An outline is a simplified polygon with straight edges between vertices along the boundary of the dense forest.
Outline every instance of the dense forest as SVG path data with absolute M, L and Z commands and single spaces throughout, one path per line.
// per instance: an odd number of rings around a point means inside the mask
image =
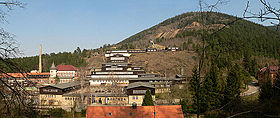
M 87 57 L 87 50 L 84 49 L 82 52 L 78 46 L 77 49 L 73 52 L 63 52 L 46 54 L 42 54 L 42 67 L 43 72 L 49 72 L 49 69 L 53 63 L 56 65 L 63 64 L 68 65 L 66 64 L 72 65 L 76 67 L 81 67 L 86 66 L 86 62 L 84 58 Z M 19 72 L 17 71 L 29 72 L 32 70 L 38 70 L 39 58 L 39 56 L 33 56 L 31 57 L 27 57 L 13 58 L 6 60 L 16 65 L 17 65 L 18 69 L 14 69 L 10 67 L 7 67 L 5 71 L 8 72 Z M 4 65 L 3 67 L 5 67 Z

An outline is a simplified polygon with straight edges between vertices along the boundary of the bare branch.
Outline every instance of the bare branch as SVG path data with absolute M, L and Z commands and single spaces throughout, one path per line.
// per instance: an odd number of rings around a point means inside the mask
M 272 6 L 270 2 L 266 0 L 259 0 L 259 1 L 262 5 L 264 7 L 261 7 L 258 13 L 254 13 L 250 12 L 249 11 L 248 9 L 250 8 L 249 4 L 249 0 L 247 2 L 247 4 L 243 14 L 243 18 L 250 19 L 258 19 L 262 22 L 269 20 L 274 21 L 269 23 L 273 24 L 271 25 L 276 25 L 277 31 L 280 24 L 280 8 L 279 8 Z M 275 23 L 276 22 L 278 23 Z

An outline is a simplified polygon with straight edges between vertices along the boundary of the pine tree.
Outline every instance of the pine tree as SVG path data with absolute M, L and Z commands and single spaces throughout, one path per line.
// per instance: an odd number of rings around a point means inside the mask
M 147 90 L 144 97 L 143 101 L 142 106 L 154 106 L 154 105 L 151 93 L 149 90 Z
M 213 64 L 211 67 L 209 74 L 208 72 L 207 74 L 202 88 L 203 94 L 202 94 L 205 101 L 202 101 L 204 110 L 206 111 L 211 110 L 217 108 L 221 105 L 221 101 L 222 97 L 221 93 L 222 89 L 220 83 L 219 85 L 219 80 L 218 73 L 216 65 Z
M 200 90 L 201 88 L 199 76 L 198 71 L 196 67 L 194 67 L 192 77 L 190 81 L 190 92 L 191 90 L 193 104 L 192 107 L 195 113 L 196 112 L 201 112 L 201 90 Z
M 280 96 L 280 76 L 278 72 L 275 80 L 274 83 L 275 94 L 278 96 Z
M 251 61 L 250 66 L 249 72 L 251 76 L 255 76 L 257 67 L 257 63 L 256 58 L 255 58 Z
M 185 41 L 183 44 L 183 50 L 188 50 L 188 45 Z
M 268 100 L 272 98 L 274 94 L 274 90 L 272 86 L 271 80 L 269 79 L 265 82 L 264 82 L 260 88 L 260 90 L 259 101 L 262 102 Z
M 231 69 L 229 73 L 226 81 L 226 85 L 224 95 L 224 102 L 227 103 L 236 98 L 239 97 L 241 90 L 240 92 L 241 82 L 241 78 L 242 80 L 241 76 L 242 74 L 241 69 L 239 65 L 235 64 L 233 68 Z
M 245 51 L 243 60 L 243 64 L 246 71 L 247 70 L 249 72 L 251 62 L 250 57 L 250 53 L 247 51 Z

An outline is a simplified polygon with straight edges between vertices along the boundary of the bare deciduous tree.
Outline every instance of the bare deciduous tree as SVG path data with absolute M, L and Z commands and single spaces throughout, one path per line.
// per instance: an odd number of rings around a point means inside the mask
M 264 0 L 259 0 L 259 2 L 262 6 L 258 9 L 260 10 L 256 12 L 251 11 L 250 8 L 250 1 L 248 0 L 246 6 L 246 7 L 243 14 L 243 18 L 248 19 L 258 19 L 262 22 L 266 21 L 270 21 L 271 24 L 277 26 L 276 29 L 279 30 L 280 22 L 280 9 L 275 3 L 274 5 L 270 2 L 272 1 Z
M 19 83 L 17 78 L 10 74 L 8 74 L 7 70 L 12 70 L 16 71 L 21 72 L 22 76 L 26 76 L 23 69 L 17 64 L 12 61 L 11 62 L 11 58 L 15 58 L 16 57 L 20 54 L 19 51 L 18 46 L 14 38 L 14 35 L 4 30 L 4 28 L 0 28 L 0 83 L 0 116 L 3 117 L 36 117 L 36 113 L 38 112 L 34 112 L 34 107 L 33 107 L 36 102 L 33 98 L 31 93 L 27 92 L 23 86 Z M 7 0 L 5 1 L 0 1 L 0 23 L 4 23 L 8 22 L 6 19 L 7 13 L 17 7 L 23 8 L 24 4 L 22 2 L 18 1 L 11 0 Z M 14 81 L 14 85 L 12 86 L 8 83 L 9 79 Z M 25 81 L 27 81 L 26 78 Z

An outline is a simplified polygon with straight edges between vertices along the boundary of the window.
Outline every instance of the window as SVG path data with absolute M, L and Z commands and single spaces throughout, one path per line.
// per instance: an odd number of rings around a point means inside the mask
M 156 115 L 156 112 L 154 112 L 154 115 Z
M 113 113 L 109 113 L 110 117 L 112 114 Z

